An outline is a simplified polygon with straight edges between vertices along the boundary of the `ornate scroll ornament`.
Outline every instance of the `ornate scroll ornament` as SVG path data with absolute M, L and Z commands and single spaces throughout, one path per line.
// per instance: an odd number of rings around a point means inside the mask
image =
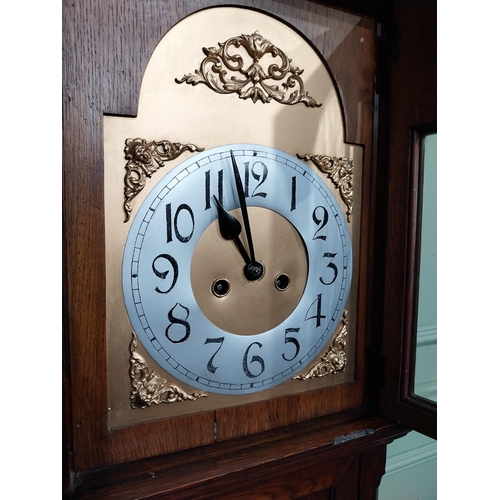
M 216 92 L 222 94 L 229 94 L 236 93 L 242 99 L 250 99 L 255 103 L 259 100 L 264 103 L 269 103 L 272 99 L 279 103 L 291 105 L 303 102 L 308 107 L 321 107 L 304 89 L 304 83 L 300 76 L 304 71 L 291 65 L 292 60 L 287 57 L 283 51 L 264 38 L 257 31 L 253 34 L 233 37 L 222 43 L 218 43 L 219 47 L 203 48 L 203 52 L 206 56 L 201 63 L 200 69 L 179 79 L 175 78 L 176 84 L 185 82 L 192 85 L 203 83 Z M 273 83 L 283 81 L 280 87 Z M 277 64 L 275 58 L 280 58 Z
M 307 373 L 298 375 L 292 378 L 295 380 L 306 380 L 314 378 L 320 378 L 327 375 L 331 375 L 345 371 L 346 363 L 347 363 L 346 356 L 347 330 L 348 321 L 347 319 L 348 313 L 345 309 L 342 319 L 342 327 L 335 337 L 332 344 L 321 358 L 319 362 L 314 365 Z
M 125 166 L 126 172 L 124 180 L 125 186 L 124 190 L 125 198 L 124 206 L 125 216 L 125 223 L 129 220 L 132 209 L 131 202 L 142 190 L 145 186 L 147 178 L 149 178 L 160 168 L 164 166 L 164 162 L 172 160 L 176 158 L 186 151 L 195 152 L 203 151 L 205 148 L 200 148 L 192 144 L 173 143 L 167 140 L 146 142 L 148 141 L 139 138 L 133 139 L 128 138 L 125 142 L 125 158 L 127 162 Z
M 303 155 L 297 154 L 297 157 L 306 161 L 312 160 L 315 165 L 332 180 L 335 186 L 339 191 L 342 199 L 347 207 L 346 219 L 350 223 L 352 218 L 353 202 L 353 159 L 342 157 L 340 158 L 323 155 L 313 155 L 307 154 Z
M 154 370 L 150 370 L 147 366 L 144 358 L 136 352 L 137 342 L 137 336 L 133 332 L 130 347 L 130 367 L 129 372 L 132 389 L 130 398 L 132 408 L 144 408 L 149 407 L 153 404 L 172 403 L 198 399 L 202 397 L 207 397 L 206 393 L 196 393 L 188 394 L 177 386 L 169 385 L 166 379 L 163 379 L 156 374 Z

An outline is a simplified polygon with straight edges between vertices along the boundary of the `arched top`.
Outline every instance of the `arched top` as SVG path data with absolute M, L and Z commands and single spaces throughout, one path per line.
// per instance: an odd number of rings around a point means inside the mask
M 344 138 L 343 116 L 337 90 L 329 70 L 321 56 L 304 37 L 286 23 L 272 16 L 253 9 L 234 7 L 214 7 L 191 14 L 170 29 L 156 47 L 147 66 L 142 83 L 137 120 L 143 133 L 147 126 L 157 138 L 159 133 L 183 142 L 194 143 L 205 148 L 238 141 L 271 145 L 292 154 L 319 153 L 343 156 Z

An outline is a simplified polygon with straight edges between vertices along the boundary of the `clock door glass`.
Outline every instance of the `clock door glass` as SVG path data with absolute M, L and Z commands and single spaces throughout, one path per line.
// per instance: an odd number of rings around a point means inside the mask
M 369 287 L 365 279 L 367 221 L 362 188 L 371 156 L 365 141 L 352 140 L 354 128 L 348 133 L 343 118 L 345 112 L 332 75 L 337 75 L 302 34 L 275 16 L 234 6 L 200 10 L 173 24 L 156 46 L 143 73 L 136 117 L 104 116 L 107 375 L 109 402 L 108 424 L 111 428 L 226 409 L 325 389 L 330 394 L 325 413 L 347 408 L 360 398 L 359 382 L 362 373 Z M 243 57 L 245 70 L 252 61 L 247 52 L 264 40 L 266 49 L 278 49 L 279 56 L 256 54 L 256 64 L 272 78 L 250 86 L 243 97 L 236 92 L 222 93 L 209 84 L 192 85 L 191 75 L 201 70 L 210 84 L 212 72 L 204 49 L 224 45 L 234 57 Z M 262 275 L 251 284 L 242 272 L 246 263 L 234 240 L 221 239 L 221 221 L 215 199 L 220 200 L 223 210 L 241 225 L 238 235 L 245 252 L 251 254 L 242 209 L 232 172 L 231 148 L 234 153 L 243 188 L 257 263 L 262 266 Z M 340 48 L 359 20 L 343 15 L 338 18 L 322 17 Z M 273 62 L 290 66 L 285 79 L 275 81 Z M 236 77 L 242 73 L 221 53 L 223 67 Z M 271 92 L 275 85 L 295 82 L 284 94 Z M 358 52 L 372 54 L 366 37 Z
M 421 211 L 420 262 L 419 266 L 417 320 L 416 329 L 416 345 L 414 390 L 415 394 L 435 402 L 437 401 L 436 379 L 437 375 L 436 349 L 437 341 L 437 133 L 431 133 L 422 138 L 421 155 L 421 163 L 423 170 L 423 185 L 421 189 L 422 202 Z

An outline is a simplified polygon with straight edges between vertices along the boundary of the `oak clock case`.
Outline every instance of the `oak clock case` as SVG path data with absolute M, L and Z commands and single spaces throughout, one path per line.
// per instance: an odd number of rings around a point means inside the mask
M 104 117 L 108 379 L 108 427 L 113 428 L 233 407 L 349 383 L 354 381 L 362 148 L 345 143 L 341 107 L 331 75 L 310 43 L 292 28 L 273 17 L 251 9 L 220 7 L 191 14 L 167 32 L 156 48 L 144 73 L 137 118 Z M 221 72 L 213 69 L 223 66 L 228 81 L 240 82 L 253 60 L 268 77 L 267 86 L 252 80 L 245 88 L 220 84 Z M 248 277 L 250 263 L 262 266 L 255 277 Z

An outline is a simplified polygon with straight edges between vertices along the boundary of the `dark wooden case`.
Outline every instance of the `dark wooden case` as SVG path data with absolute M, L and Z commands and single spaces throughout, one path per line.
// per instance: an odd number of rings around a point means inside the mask
M 436 438 L 436 405 L 414 396 L 410 377 L 414 360 L 416 265 L 418 253 L 418 219 L 415 215 L 414 189 L 418 187 L 418 158 L 411 152 L 417 150 L 419 126 L 436 126 L 436 2 L 426 0 L 307 2 L 296 0 L 223 1 L 125 0 L 64 0 L 63 5 L 63 298 L 63 494 L 69 498 L 93 499 L 230 498 L 375 499 L 377 487 L 384 472 L 386 445 L 414 428 Z M 355 380 L 349 384 L 208 413 L 109 430 L 107 424 L 107 379 L 105 318 L 104 203 L 102 118 L 104 114 L 136 116 L 142 75 L 154 47 L 167 30 L 191 12 L 217 5 L 236 5 L 255 8 L 295 23 L 313 42 L 334 75 L 345 112 L 346 141 L 364 146 L 365 180 L 370 188 L 363 190 L 362 247 L 359 326 L 361 333 L 357 338 Z M 334 46 L 323 20 L 352 14 L 360 18 L 340 48 Z M 361 37 L 373 46 L 360 60 L 357 49 Z

